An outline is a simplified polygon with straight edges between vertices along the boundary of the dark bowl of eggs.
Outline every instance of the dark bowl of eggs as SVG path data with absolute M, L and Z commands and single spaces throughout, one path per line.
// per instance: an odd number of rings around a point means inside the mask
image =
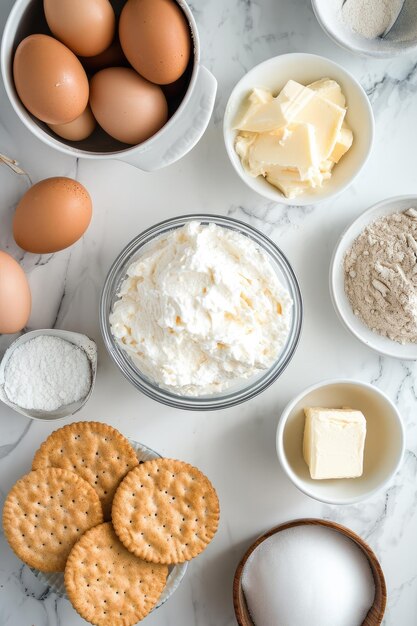
M 159 169 L 181 158 L 195 145 L 205 131 L 212 113 L 217 85 L 215 78 L 200 62 L 200 49 L 197 28 L 189 6 L 181 0 L 16 0 L 4 30 L 1 51 L 1 69 L 6 91 L 14 109 L 24 124 L 40 139 L 52 147 L 77 157 L 94 158 L 118 158 L 145 170 Z

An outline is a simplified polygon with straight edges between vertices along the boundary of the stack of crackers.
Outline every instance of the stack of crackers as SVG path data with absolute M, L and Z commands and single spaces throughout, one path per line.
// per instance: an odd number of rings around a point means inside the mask
M 3 524 L 6 537 L 12 549 L 26 564 L 43 572 L 64 572 L 65 585 L 68 597 L 80 616 L 97 626 L 132 626 L 145 617 L 155 606 L 165 586 L 170 566 L 192 559 L 203 551 L 216 533 L 219 521 L 219 503 L 216 492 L 207 477 L 196 468 L 184 462 L 163 458 L 139 463 L 135 450 L 126 438 L 114 428 L 98 422 L 78 422 L 64 427 L 52 433 L 35 454 L 31 471 L 13 486 L 6 499 L 3 512 Z

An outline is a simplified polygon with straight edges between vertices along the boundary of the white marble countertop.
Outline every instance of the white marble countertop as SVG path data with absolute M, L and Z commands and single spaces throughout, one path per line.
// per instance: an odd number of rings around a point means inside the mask
M 88 187 L 94 202 L 94 219 L 84 238 L 68 251 L 44 257 L 20 253 L 11 239 L 10 224 L 14 206 L 26 188 L 25 180 L 0 167 L 0 247 L 20 259 L 29 276 L 34 302 L 29 328 L 56 327 L 87 333 L 99 343 L 99 366 L 97 382 L 92 398 L 77 417 L 104 421 L 164 454 L 197 464 L 211 478 L 220 496 L 222 512 L 219 533 L 204 554 L 191 563 L 185 580 L 170 601 L 146 619 L 146 626 L 231 626 L 235 623 L 232 602 L 232 581 L 235 567 L 250 542 L 263 531 L 283 521 L 304 516 L 326 517 L 351 527 L 370 543 L 380 559 L 386 575 L 389 597 L 385 626 L 415 626 L 417 610 L 417 435 L 416 423 L 417 375 L 416 365 L 377 356 L 344 330 L 333 311 L 328 290 L 328 270 L 332 250 L 341 231 L 368 206 L 389 196 L 416 192 L 417 98 L 417 54 L 384 62 L 356 57 L 335 46 L 322 32 L 307 0 L 193 0 L 192 7 L 200 30 L 203 61 L 219 80 L 219 92 L 214 116 L 202 141 L 184 160 L 164 170 L 149 175 L 121 162 L 76 161 L 52 151 L 30 135 L 14 114 L 0 85 L 0 152 L 17 159 L 35 180 L 54 175 L 73 175 Z M 108 358 L 102 343 L 98 325 L 98 299 L 107 269 L 122 247 L 136 234 L 163 218 L 196 211 L 227 214 L 249 222 L 273 238 L 288 256 L 300 280 L 305 304 L 305 320 L 301 343 L 287 371 L 271 388 L 250 402 L 225 411 L 209 413 L 188 413 L 158 405 L 132 388 Z M 326 55 L 342 64 L 360 80 L 370 96 L 376 117 L 376 139 L 373 155 L 354 186 L 336 200 L 303 209 L 269 203 L 248 190 L 234 172 L 225 153 L 222 137 L 222 118 L 227 97 L 236 81 L 251 67 L 266 58 L 290 51 L 302 51 Z M 283 406 L 306 385 L 335 376 L 357 378 L 383 388 L 400 408 L 407 430 L 407 451 L 402 468 L 387 491 L 357 506 L 340 507 L 324 506 L 304 496 L 285 478 L 275 453 L 275 427 Z M 0 626 L 78 626 L 85 623 L 66 601 L 51 594 L 13 554 L 0 534 Z M 0 409 L 0 505 L 12 484 L 30 468 L 31 457 L 39 444 L 53 429 L 68 422 L 48 423 L 31 422 L 2 405 Z M 14 0 L 0 0 L 0 27 L 1 31 Z M 0 347 L 4 350 L 12 338 L 2 337 Z

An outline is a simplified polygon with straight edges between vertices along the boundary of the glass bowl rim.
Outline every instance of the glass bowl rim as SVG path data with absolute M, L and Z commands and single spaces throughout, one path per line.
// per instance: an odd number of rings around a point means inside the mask
M 116 257 L 108 272 L 101 292 L 99 318 L 101 332 L 106 349 L 112 360 L 131 384 L 149 397 L 163 404 L 176 408 L 205 411 L 229 408 L 253 398 L 272 384 L 285 370 L 292 358 L 300 340 L 303 316 L 303 302 L 298 280 L 292 267 L 287 258 L 278 246 L 266 235 L 251 225 L 231 217 L 206 213 L 197 213 L 181 215 L 161 221 L 143 231 L 129 242 Z M 291 327 L 286 343 L 277 360 L 260 376 L 253 379 L 249 378 L 246 385 L 241 385 L 236 389 L 232 388 L 224 393 L 202 396 L 183 396 L 164 389 L 143 376 L 138 368 L 134 367 L 118 346 L 111 333 L 108 314 L 115 299 L 116 286 L 115 281 L 120 271 L 144 246 L 163 234 L 181 227 L 194 220 L 205 224 L 213 223 L 236 231 L 248 237 L 261 248 L 284 275 L 293 301 Z

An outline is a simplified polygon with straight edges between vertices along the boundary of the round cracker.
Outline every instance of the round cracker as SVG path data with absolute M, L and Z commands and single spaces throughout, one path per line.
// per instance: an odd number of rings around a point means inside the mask
M 20 559 L 30 566 L 44 572 L 53 572 L 64 571 L 67 558 L 72 548 L 85 531 L 103 522 L 102 508 L 97 493 L 88 483 L 75 473 L 68 470 L 48 468 L 30 472 L 15 483 L 6 499 L 3 511 L 3 526 L 6 537 L 11 547 Z
M 132 626 L 142 619 L 154 608 L 164 588 L 168 574 L 168 566 L 148 563 L 136 557 L 123 546 L 115 533 L 111 523 L 105 523 L 90 530 L 79 540 L 70 553 L 65 570 L 65 584 L 68 597 L 76 611 L 86 620 L 97 626 Z
M 33 470 L 48 466 L 67 469 L 77 473 L 89 483 L 98 493 L 103 509 L 104 519 L 110 519 L 112 501 L 115 492 L 120 482 L 130 470 L 138 465 L 138 460 L 134 449 L 126 438 L 117 430 L 109 425 L 97 422 L 76 422 L 54 431 L 46 440 L 35 454 L 32 466 Z
M 206 476 L 196 468 L 186 463 L 170 459 L 162 458 L 145 462 L 130 472 L 122 482 L 115 495 L 112 510 L 112 519 L 115 530 L 125 547 L 139 557 L 154 563 L 176 564 L 189 560 L 203 551 L 213 538 L 218 528 L 220 510 L 216 491 Z

